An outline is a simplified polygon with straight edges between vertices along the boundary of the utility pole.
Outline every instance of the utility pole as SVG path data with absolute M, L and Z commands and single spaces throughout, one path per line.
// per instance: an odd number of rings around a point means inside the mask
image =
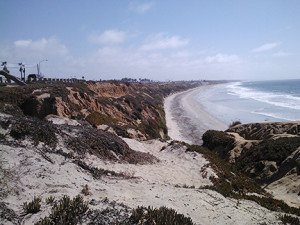
M 41 72 L 40 67 L 40 63 L 43 62 L 48 61 L 46 58 L 45 60 L 41 60 L 37 65 L 37 67 L 38 75 L 42 75 Z
M 21 81 L 23 77 L 22 76 L 23 70 L 23 66 L 22 62 L 17 64 L 20 66 L 19 72 L 20 70 L 21 76 Z

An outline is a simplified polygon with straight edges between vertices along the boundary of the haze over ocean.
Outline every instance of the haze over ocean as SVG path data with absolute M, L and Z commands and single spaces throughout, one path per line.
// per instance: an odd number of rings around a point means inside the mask
M 196 101 L 200 102 L 206 111 L 221 121 L 229 125 L 231 123 L 238 120 L 243 123 L 263 122 L 282 121 L 291 121 L 300 120 L 300 80 L 277 80 L 275 81 L 263 81 L 241 82 L 228 83 L 212 86 L 212 87 L 198 93 L 194 98 Z

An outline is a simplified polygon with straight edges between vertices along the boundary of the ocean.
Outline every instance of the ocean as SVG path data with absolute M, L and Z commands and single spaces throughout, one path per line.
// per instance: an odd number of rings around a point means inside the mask
M 265 122 L 284 121 L 291 121 L 300 120 L 300 80 L 277 80 L 275 81 L 262 81 L 240 82 L 235 82 L 216 85 L 213 85 L 194 96 L 194 100 L 198 101 L 208 113 L 228 125 L 235 121 L 239 121 L 243 123 Z

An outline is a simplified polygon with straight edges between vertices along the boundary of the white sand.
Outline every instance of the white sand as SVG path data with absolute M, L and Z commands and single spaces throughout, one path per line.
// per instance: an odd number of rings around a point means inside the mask
M 179 93 L 169 96 L 165 99 L 164 110 L 165 108 L 167 126 L 169 135 L 172 139 L 186 142 L 192 144 L 201 144 L 202 142 L 201 138 L 204 132 L 210 129 L 217 130 L 224 130 L 228 128 L 228 126 L 212 116 L 204 110 L 200 103 L 194 99 L 194 96 L 205 89 L 211 87 L 208 85 L 204 85 L 194 89 Z
M 3 200 L 10 207 L 22 215 L 22 206 L 23 202 L 32 200 L 34 196 L 41 197 L 44 202 L 46 197 L 53 196 L 58 198 L 64 195 L 74 196 L 80 193 L 84 186 L 88 184 L 91 194 L 83 198 L 88 201 L 92 199 L 100 200 L 107 198 L 127 205 L 133 208 L 143 205 L 156 207 L 167 206 L 191 218 L 197 224 L 257 224 L 265 222 L 267 224 L 279 224 L 277 219 L 278 213 L 270 211 L 251 201 L 239 201 L 224 197 L 215 191 L 199 189 L 197 188 L 210 183 L 208 176 L 214 172 L 207 168 L 208 175 L 206 179 L 200 170 L 207 162 L 202 156 L 196 153 L 185 153 L 184 148 L 168 147 L 164 151 L 159 151 L 166 143 L 156 141 L 140 142 L 130 139 L 125 139 L 131 148 L 144 152 L 148 152 L 161 159 L 159 163 L 151 165 L 136 165 L 113 163 L 101 160 L 95 157 L 88 156 L 87 163 L 98 167 L 125 173 L 138 177 L 134 179 L 127 179 L 111 177 L 104 177 L 99 180 L 94 179 L 91 175 L 60 155 L 46 154 L 56 163 L 52 164 L 39 155 L 36 148 L 25 141 L 22 142 L 27 148 L 15 148 L 2 145 L 2 157 L 7 160 L 6 168 L 14 171 L 14 179 L 8 185 L 11 192 L 9 197 Z M 43 208 L 47 211 L 27 215 L 22 219 L 21 224 L 33 224 L 41 217 L 45 216 L 50 209 L 43 203 Z M 174 187 L 184 185 L 196 187 L 192 188 Z M 90 208 L 97 207 L 90 204 Z

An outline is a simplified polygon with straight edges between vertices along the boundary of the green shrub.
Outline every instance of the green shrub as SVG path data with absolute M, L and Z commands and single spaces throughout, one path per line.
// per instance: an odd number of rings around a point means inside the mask
M 23 205 L 23 208 L 26 214 L 33 213 L 33 214 L 38 212 L 40 211 L 41 203 L 40 205 L 41 201 L 41 198 L 38 198 L 34 197 L 33 201 L 29 202 L 30 203 L 25 202 Z
M 279 138 L 275 140 L 271 139 L 265 140 L 258 144 L 253 146 L 249 149 L 245 149 L 243 150 L 241 155 L 238 160 L 238 168 L 244 169 L 243 168 L 245 167 L 260 161 L 266 160 L 270 161 L 274 161 L 279 165 L 293 152 L 300 146 L 300 137 L 291 137 L 287 138 Z
M 175 210 L 164 207 L 160 207 L 159 209 L 154 209 L 150 207 L 146 208 L 147 207 L 139 207 L 133 211 L 132 215 L 129 219 L 129 223 L 126 224 L 141 224 L 150 225 L 154 224 L 169 225 L 193 225 L 191 218 L 187 217 L 186 217 L 182 214 L 178 214 Z
M 211 150 L 214 151 L 218 152 L 218 153 L 222 158 L 226 158 L 227 156 L 228 151 L 234 148 L 234 145 L 235 141 L 234 137 L 222 131 L 209 130 L 204 133 L 202 138 L 203 142 L 203 146 L 206 147 Z
M 16 139 L 21 139 L 25 137 L 26 135 L 30 133 L 30 127 L 28 123 L 26 122 L 21 122 L 21 123 L 14 125 L 11 130 L 10 133 L 11 136 Z
M 52 196 L 51 196 L 47 198 L 46 199 L 46 204 L 53 204 L 55 200 L 56 199 Z
M 266 208 L 273 211 L 277 211 L 279 209 L 284 212 L 294 214 L 300 216 L 300 208 L 296 208 L 288 206 L 284 201 L 274 199 L 269 195 L 256 183 L 250 178 L 246 176 L 237 170 L 235 166 L 227 162 L 222 159 L 215 153 L 206 148 L 200 146 L 194 145 L 190 145 L 186 144 L 187 148 L 187 151 L 194 151 L 203 154 L 206 159 L 210 162 L 209 166 L 210 165 L 216 173 L 218 177 L 210 177 L 210 179 L 213 184 L 212 186 L 206 186 L 203 188 L 214 190 L 226 197 L 231 197 L 237 199 L 245 199 L 253 201 Z M 247 195 L 246 193 L 256 193 L 264 195 L 264 196 Z
M 88 210 L 88 205 L 85 201 L 84 203 L 82 196 L 79 196 L 79 195 L 72 199 L 71 200 L 69 196 L 65 196 L 64 195 L 62 199 L 60 199 L 59 203 L 55 203 L 53 207 L 52 206 L 51 214 L 47 217 L 43 218 L 43 219 L 36 223 L 36 225 L 50 225 L 55 224 L 59 225 L 72 224 L 78 224 L 79 221 L 81 216 Z
M 223 159 L 219 157 L 217 153 L 210 150 L 204 147 L 195 145 L 190 145 L 186 144 L 187 148 L 187 151 L 192 151 L 197 152 L 204 155 L 205 158 L 210 162 L 209 164 L 217 174 L 218 177 L 210 177 L 210 179 L 215 186 L 209 188 L 217 191 L 223 195 L 233 197 L 238 193 L 248 193 L 246 192 L 254 193 L 265 194 L 265 191 L 261 188 L 251 179 L 241 173 L 237 170 L 235 166 L 227 162 Z
M 233 127 L 240 124 L 242 123 L 239 121 L 233 121 L 229 126 L 229 128 Z
M 283 223 L 284 224 L 298 225 L 300 224 L 300 220 L 298 218 L 290 216 L 291 215 L 284 214 L 286 215 L 280 216 L 279 220 L 280 219 Z
M 93 112 L 87 116 L 86 119 L 91 125 L 96 126 L 103 124 L 113 124 L 117 121 L 114 118 L 101 114 L 98 112 Z

